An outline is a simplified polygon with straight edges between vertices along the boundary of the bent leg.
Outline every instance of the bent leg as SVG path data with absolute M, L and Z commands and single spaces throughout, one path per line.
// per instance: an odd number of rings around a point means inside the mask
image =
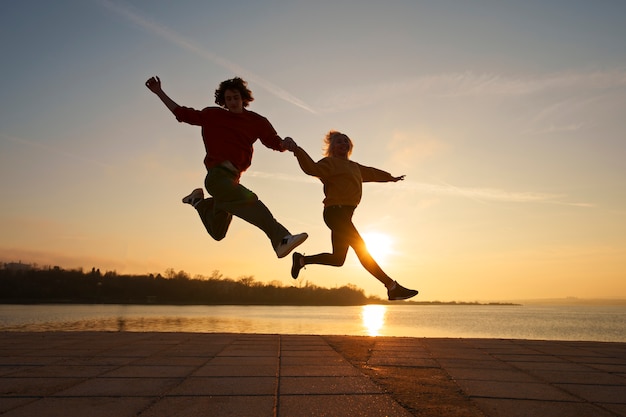
M 343 265 L 345 261 L 350 242 L 349 237 L 349 226 L 354 207 L 348 207 L 332 206 L 324 208 L 323 217 L 325 223 L 331 231 L 332 253 L 322 253 L 303 257 L 303 261 L 304 265 L 309 264 L 318 264 L 338 267 Z
M 331 238 L 333 253 L 322 253 L 303 257 L 303 261 L 304 265 L 311 264 L 318 264 L 339 267 L 344 264 L 347 254 L 349 246 L 347 239 L 340 233 L 331 230 Z
M 335 262 L 342 266 L 345 259 L 348 247 L 352 247 L 361 263 L 367 271 L 381 282 L 388 287 L 393 285 L 394 281 L 383 271 L 370 254 L 367 249 L 363 239 L 352 222 L 352 216 L 356 207 L 335 206 L 324 208 L 324 221 L 332 231 L 333 253 L 329 256 L 313 259 L 317 261 Z M 305 263 L 311 263 L 306 256 Z M 336 264 L 328 263 L 332 265 Z
M 267 207 L 260 201 L 255 193 L 240 184 L 238 178 L 233 174 L 221 168 L 212 168 L 209 171 L 205 180 L 205 186 L 207 190 L 214 198 L 214 213 L 218 213 L 219 211 L 226 212 L 238 217 L 259 228 L 267 235 L 271 242 L 273 247 L 276 247 L 284 237 L 290 234 L 288 230 L 279 223 L 273 216 Z
M 215 210 L 214 200 L 213 198 L 209 198 L 202 201 L 195 206 L 205 227 L 210 236 L 217 241 L 221 240 L 225 237 L 232 219 L 232 215 L 224 210 Z

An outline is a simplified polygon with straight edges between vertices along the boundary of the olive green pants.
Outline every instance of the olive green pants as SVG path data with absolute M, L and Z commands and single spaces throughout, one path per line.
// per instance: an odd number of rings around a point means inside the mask
M 205 199 L 195 206 L 207 231 L 214 239 L 219 241 L 225 237 L 231 222 L 233 215 L 240 218 L 262 230 L 269 238 L 274 248 L 278 246 L 283 238 L 291 233 L 275 219 L 269 210 L 258 198 L 256 194 L 239 183 L 239 176 L 223 167 L 216 167 L 208 170 L 205 180 L 205 188 L 212 197 Z

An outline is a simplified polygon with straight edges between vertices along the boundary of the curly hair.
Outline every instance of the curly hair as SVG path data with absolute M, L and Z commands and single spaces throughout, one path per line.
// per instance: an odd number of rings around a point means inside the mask
M 215 103 L 223 107 L 225 106 L 225 94 L 226 90 L 232 90 L 239 91 L 242 99 L 243 107 L 247 107 L 250 102 L 254 101 L 251 90 L 247 89 L 247 82 L 240 77 L 236 77 L 231 79 L 226 80 L 220 83 L 219 87 L 215 91 Z
M 331 149 L 333 141 L 338 137 L 342 136 L 348 139 L 350 146 L 350 148 L 347 155 L 350 156 L 352 152 L 354 146 L 352 140 L 348 136 L 341 132 L 334 130 L 330 130 L 323 139 L 324 143 L 323 151 L 323 155 L 327 157 L 331 156 Z

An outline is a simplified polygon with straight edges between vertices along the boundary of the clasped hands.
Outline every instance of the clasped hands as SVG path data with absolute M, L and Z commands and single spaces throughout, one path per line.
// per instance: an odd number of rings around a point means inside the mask
M 286 151 L 294 152 L 298 146 L 294 140 L 290 137 L 285 137 L 282 141 L 282 146 L 283 150 L 288 150 Z

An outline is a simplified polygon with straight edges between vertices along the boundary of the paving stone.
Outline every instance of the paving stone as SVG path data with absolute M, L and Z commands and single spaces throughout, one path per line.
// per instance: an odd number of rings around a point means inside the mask
M 626 404 L 626 385 L 602 385 L 580 384 L 556 384 L 556 386 L 577 396 L 591 402 L 598 403 Z
M 312 376 L 331 376 L 335 377 L 344 376 L 361 376 L 360 371 L 351 365 L 341 365 L 337 366 L 319 365 L 314 366 L 308 365 L 281 365 L 280 377 Z
M 279 395 L 289 395 L 298 394 L 305 395 L 328 394 L 377 394 L 382 393 L 380 389 L 368 379 L 361 376 L 357 377 L 313 377 L 300 376 L 296 377 L 281 377 Z
M 90 379 L 80 383 L 61 391 L 57 391 L 54 395 L 59 396 L 101 397 L 116 396 L 120 397 L 139 396 L 159 396 L 166 392 L 170 389 L 179 384 L 180 380 L 176 378 L 151 378 L 102 378 Z
M 156 402 L 148 409 L 140 414 L 141 417 L 204 417 L 208 416 L 215 417 L 251 416 L 260 417 L 274 417 L 274 395 L 262 396 L 221 396 L 191 397 L 180 396 L 174 397 L 166 397 Z
M 502 398 L 511 399 L 525 399 L 551 401 L 577 401 L 576 397 L 552 386 L 541 383 L 516 382 L 473 380 L 458 380 L 457 382 L 466 393 L 472 397 Z
M 208 364 L 196 370 L 193 374 L 194 377 L 222 377 L 226 376 L 237 377 L 251 377 L 255 376 L 274 377 L 278 374 L 278 366 L 274 365 L 218 365 Z
M 185 396 L 208 396 L 241 395 L 245 396 L 254 395 L 274 395 L 276 390 L 276 377 L 191 377 L 186 379 L 172 390 L 168 392 L 168 395 Z
M 615 417 L 615 416 L 599 407 L 592 404 L 576 402 L 546 401 L 541 401 L 522 399 L 515 400 L 511 399 L 492 399 L 478 398 L 473 400 L 486 415 L 490 417 L 504 416 L 509 417 L 575 417 Z
M 20 377 L 16 378 L 10 377 L 0 378 L 0 398 L 5 396 L 10 397 L 22 397 L 26 396 L 35 397 L 51 395 L 59 391 L 81 382 L 81 378 L 67 378 L 45 377 Z
M 304 396 L 298 395 L 284 395 L 280 397 L 279 414 L 282 417 L 318 417 L 325 416 L 329 417 L 342 416 L 377 417 L 385 416 L 388 417 L 409 417 L 413 415 L 387 396 L 383 395 L 308 395 Z
M 324 336 L 307 335 L 94 332 L 0 332 L 0 414 L 8 416 L 177 416 L 297 416 L 394 416 L 427 415 L 433 409 L 441 415 L 470 415 L 458 407 L 450 414 L 439 405 L 428 408 L 438 394 L 446 398 L 462 398 L 461 404 L 478 406 L 485 417 L 550 416 L 605 417 L 626 416 L 626 344 L 618 343 L 441 338 L 342 337 L 343 343 L 354 343 L 352 363 L 330 346 Z M 413 384 L 429 387 L 419 394 L 420 407 L 404 409 L 399 403 L 414 396 Z M 417 379 L 404 381 L 404 387 L 392 384 L 398 374 Z M 394 392 L 394 386 L 402 390 L 401 394 Z
M 25 405 L 7 412 L 3 417 L 31 417 L 35 416 L 56 417 L 108 417 L 112 416 L 119 417 L 133 417 L 137 415 L 144 409 L 150 405 L 153 399 L 149 397 L 91 397 L 57 398 L 48 397 Z

